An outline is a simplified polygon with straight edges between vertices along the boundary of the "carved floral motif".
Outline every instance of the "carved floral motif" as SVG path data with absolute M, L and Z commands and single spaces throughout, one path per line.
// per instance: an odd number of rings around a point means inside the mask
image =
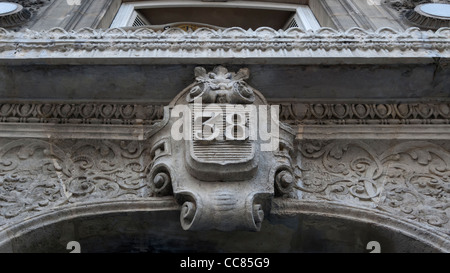
M 35 50 L 46 50 L 48 57 L 57 56 L 67 56 L 68 53 L 81 51 L 86 52 L 94 52 L 99 56 L 115 56 L 122 51 L 129 56 L 129 51 L 160 57 L 163 53 L 173 57 L 177 53 L 184 54 L 179 56 L 186 56 L 186 52 L 200 52 L 210 54 L 214 52 L 224 55 L 244 53 L 248 56 L 248 50 L 257 54 L 271 57 L 278 55 L 284 56 L 292 52 L 313 51 L 321 50 L 322 54 L 335 50 L 366 51 L 374 50 L 377 54 L 384 51 L 391 52 L 395 50 L 409 51 L 426 50 L 436 50 L 440 52 L 444 52 L 449 49 L 450 28 L 443 28 L 431 33 L 426 33 L 417 28 L 410 28 L 404 31 L 399 31 L 389 28 L 382 28 L 372 32 L 358 28 L 352 28 L 344 32 L 339 31 L 329 28 L 322 28 L 315 31 L 305 31 L 298 28 L 291 28 L 277 31 L 267 27 L 262 27 L 255 30 L 246 30 L 236 27 L 220 30 L 215 30 L 204 28 L 200 28 L 193 32 L 187 32 L 177 28 L 172 28 L 162 31 L 157 31 L 147 28 L 143 28 L 126 30 L 118 28 L 103 30 L 97 30 L 86 28 L 75 31 L 69 31 L 59 28 L 55 28 L 40 32 L 28 30 L 19 32 L 12 32 L 0 28 L 0 56 L 4 54 L 9 57 L 14 56 L 13 52 L 19 52 L 21 57 L 26 57 L 26 53 Z
M 389 125 L 412 124 L 450 124 L 450 103 L 441 102 L 435 103 L 429 103 L 396 103 L 392 104 L 380 103 L 332 103 L 328 104 L 306 103 L 281 104 L 280 111 L 280 118 L 292 124 L 337 125 L 366 124 L 382 124 Z
M 430 225 L 442 229 L 445 233 L 450 233 L 449 213 L 450 203 L 450 152 L 431 142 L 419 141 L 403 142 L 398 144 L 390 145 L 357 141 L 334 141 L 330 142 L 306 141 L 298 145 L 300 151 L 296 165 L 296 172 L 297 184 L 293 187 L 301 192 L 301 200 L 316 199 L 337 202 L 343 202 L 349 205 L 368 207 L 391 213 L 398 216 Z
M 0 103 L 0 122 L 41 123 L 51 123 L 90 124 L 150 124 L 163 118 L 163 106 L 157 105 L 151 105 L 107 103 L 6 103 Z
M 303 141 L 298 144 L 298 152 L 290 151 L 289 156 L 294 167 L 292 174 L 280 172 L 277 176 L 281 183 L 294 185 L 288 187 L 300 193 L 281 194 L 286 197 L 337 202 L 380 210 L 404 218 L 433 226 L 445 232 L 450 233 L 448 210 L 450 206 L 450 153 L 441 146 L 431 142 L 417 141 L 403 142 L 391 145 L 367 141 L 333 141 L 329 142 Z M 163 176 L 151 178 L 149 174 L 156 153 L 143 143 L 135 141 L 108 141 L 66 140 L 53 143 L 41 140 L 29 139 L 22 139 L 8 142 L 0 148 L 0 225 L 4 225 L 11 219 L 69 204 L 80 204 L 97 200 L 138 199 L 162 195 L 158 192 L 168 183 Z
M 80 203 L 98 200 L 129 199 L 136 199 L 149 197 L 155 195 L 155 187 L 146 176 L 152 164 L 151 154 L 145 144 L 132 141 L 80 141 L 73 141 L 67 140 L 56 143 L 33 139 L 22 139 L 7 143 L 0 148 L 0 225 L 5 224 L 7 219 L 17 217 L 28 213 L 41 211 L 73 203 Z
M 327 104 L 313 103 L 280 103 L 280 119 L 290 124 L 339 125 L 364 124 L 382 124 L 389 125 L 410 124 L 414 125 L 421 124 L 450 124 L 450 103 L 440 102 L 431 102 L 427 103 L 399 103 L 395 104 L 377 103 L 331 103 Z M 95 124 L 150 124 L 163 119 L 164 110 L 162 105 L 102 103 L 14 103 L 0 102 L 0 122 L 21 123 L 46 123 Z

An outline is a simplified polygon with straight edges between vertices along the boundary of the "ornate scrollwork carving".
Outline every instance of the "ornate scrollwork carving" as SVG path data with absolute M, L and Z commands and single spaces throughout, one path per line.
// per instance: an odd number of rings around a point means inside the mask
M 163 106 L 159 105 L 104 103 L 14 103 L 0 103 L 0 122 L 15 123 L 53 123 L 62 124 L 66 123 L 75 124 L 146 124 L 152 124 L 163 119 Z
M 186 230 L 190 229 L 191 226 L 194 220 L 195 215 L 197 210 L 196 205 L 194 202 L 190 201 L 185 201 L 187 202 L 184 202 L 181 209 L 180 220 L 182 227 Z
M 449 216 L 447 210 L 450 206 L 449 200 L 450 184 L 450 153 L 442 147 L 431 142 L 413 141 L 392 145 L 381 142 L 368 143 L 360 141 L 338 141 L 326 142 L 304 141 L 298 146 L 302 159 L 296 163 L 296 181 L 293 187 L 300 192 L 301 198 L 305 200 L 312 199 L 340 202 L 373 208 L 438 228 L 445 232 L 450 233 Z
M 313 125 L 338 125 L 365 124 L 369 125 L 378 124 L 397 126 L 398 125 L 443 124 L 450 124 L 450 104 L 446 102 L 436 102 L 420 103 L 335 103 L 324 104 L 316 103 L 280 103 L 280 119 L 284 122 L 294 125 L 298 124 Z M 121 124 L 125 125 L 142 124 L 153 124 L 162 120 L 164 112 L 162 105 L 114 104 L 95 104 L 77 103 L 67 104 L 45 103 L 0 103 L 0 123 L 55 123 L 60 124 L 64 123 L 75 124 Z M 205 84 L 199 83 L 192 87 L 191 91 L 200 90 L 199 86 Z
M 6 220 L 73 203 L 80 204 L 97 200 L 136 199 L 142 199 L 161 194 L 161 191 L 168 191 L 164 185 L 170 184 L 170 178 L 166 173 L 162 172 L 153 177 L 149 177 L 149 169 L 152 165 L 152 160 L 149 153 L 150 147 L 135 141 L 91 141 L 81 140 L 77 141 L 65 140 L 50 142 L 32 139 L 21 139 L 4 144 L 0 149 L 0 225 L 6 224 Z
M 200 66 L 195 69 L 195 82 L 186 88 L 170 103 L 169 107 L 183 113 L 182 118 L 177 120 L 177 114 L 173 115 L 165 126 L 153 135 L 154 147 L 171 147 L 172 153 L 157 153 L 163 156 L 156 156 L 150 171 L 156 190 L 171 181 L 174 196 L 182 208 L 180 219 L 182 228 L 192 230 L 217 229 L 222 231 L 243 230 L 259 231 L 265 214 L 270 208 L 270 200 L 274 194 L 289 194 L 293 180 L 292 171 L 285 153 L 292 153 L 292 145 L 294 138 L 294 131 L 288 126 L 278 121 L 279 108 L 270 109 L 270 119 L 264 109 L 268 106 L 264 97 L 245 82 L 249 75 L 249 70 L 244 68 L 234 73 L 219 65 L 210 72 Z M 258 138 L 257 134 L 267 129 L 268 124 L 279 143 L 280 149 L 270 143 L 272 149 L 263 149 L 266 139 Z M 155 142 L 159 139 L 167 139 L 167 145 L 159 145 Z M 183 137 L 174 136 L 179 132 L 182 124 Z M 261 128 L 257 130 L 255 121 Z M 243 132 L 238 137 L 238 131 Z M 208 131 L 209 127 L 215 132 Z
M 431 102 L 429 103 L 394 103 L 390 104 L 384 103 L 331 103 L 327 104 L 313 103 L 300 103 L 288 104 L 282 103 L 280 109 L 280 118 L 284 121 L 290 124 L 321 125 L 343 125 L 364 124 L 371 125 L 378 124 L 395 126 L 399 125 L 442 124 L 450 124 L 450 104 L 447 102 Z
M 75 31 L 67 31 L 60 28 L 56 28 L 40 32 L 30 31 L 15 33 L 0 28 L 0 55 L 14 56 L 14 52 L 20 52 L 19 56 L 26 56 L 27 52 L 45 49 L 49 57 L 66 57 L 68 53 L 81 51 L 90 52 L 96 56 L 115 57 L 132 52 L 138 57 L 147 56 L 157 56 L 163 52 L 170 52 L 171 56 L 180 57 L 186 50 L 211 54 L 218 52 L 217 54 L 235 57 L 240 56 L 248 56 L 248 52 L 258 52 L 258 57 L 298 56 L 296 53 L 321 51 L 322 54 L 340 50 L 361 51 L 369 55 L 372 50 L 376 54 L 397 50 L 413 52 L 434 50 L 440 52 L 448 51 L 450 47 L 448 41 L 450 28 L 442 28 L 432 33 L 423 34 L 419 28 L 410 28 L 404 31 L 399 31 L 389 28 L 382 28 L 372 32 L 358 28 L 352 28 L 344 32 L 340 32 L 330 28 L 322 28 L 315 31 L 305 31 L 298 28 L 277 31 L 266 27 L 262 27 L 255 30 L 246 30 L 236 27 L 220 30 L 200 28 L 193 32 L 186 32 L 180 29 L 173 28 L 163 31 L 156 31 L 146 28 L 142 28 L 130 30 L 119 29 L 97 30 L 86 28 Z

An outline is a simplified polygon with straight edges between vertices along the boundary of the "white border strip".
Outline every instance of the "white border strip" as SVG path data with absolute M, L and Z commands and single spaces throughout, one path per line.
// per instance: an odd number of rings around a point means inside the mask
M 296 9 L 296 13 L 298 17 L 301 21 L 305 28 L 305 30 L 316 30 L 321 28 L 321 27 L 315 16 L 309 6 L 302 5 Z
M 115 28 L 127 26 L 128 23 L 135 9 L 135 7 L 131 4 L 125 3 L 123 4 L 122 4 L 111 25 L 110 27 L 113 28 Z

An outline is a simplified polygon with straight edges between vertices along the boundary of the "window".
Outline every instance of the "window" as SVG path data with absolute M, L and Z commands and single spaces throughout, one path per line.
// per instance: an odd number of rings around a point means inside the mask
M 170 27 L 180 27 L 186 29 L 195 29 L 199 27 L 221 28 L 234 27 L 240 27 L 244 29 L 256 29 L 263 26 L 270 27 L 277 30 L 298 27 L 305 30 L 311 29 L 314 30 L 321 27 L 308 5 L 300 5 L 262 2 L 244 1 L 222 2 L 182 1 L 141 1 L 123 3 L 112 23 L 110 27 L 126 27 L 149 26 L 158 29 L 164 29 Z

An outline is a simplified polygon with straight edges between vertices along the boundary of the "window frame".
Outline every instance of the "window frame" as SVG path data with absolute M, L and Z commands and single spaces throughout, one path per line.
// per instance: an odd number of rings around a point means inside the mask
M 137 15 L 137 10 L 148 8 L 160 8 L 183 7 L 202 7 L 233 8 L 263 9 L 287 11 L 295 12 L 294 19 L 299 23 L 300 23 L 305 30 L 316 30 L 321 28 L 320 24 L 312 11 L 308 5 L 303 5 L 279 3 L 248 1 L 216 2 L 207 2 L 191 0 L 186 1 L 139 1 L 122 3 L 114 19 L 109 28 L 131 27 Z M 291 19 L 285 24 L 287 25 L 293 20 Z

